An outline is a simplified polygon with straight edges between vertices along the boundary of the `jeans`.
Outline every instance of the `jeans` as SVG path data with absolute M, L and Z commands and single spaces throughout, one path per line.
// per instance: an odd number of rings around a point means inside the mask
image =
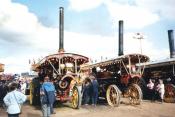
M 54 91 L 49 91 L 47 92 L 48 98 L 48 99 L 50 106 L 50 112 L 52 115 L 54 111 L 53 110 L 53 105 L 56 99 L 54 98 L 56 98 L 55 95 Z
M 53 104 L 50 104 L 50 112 L 52 115 L 54 111 L 53 107 Z
M 96 104 L 95 105 L 97 104 L 98 96 L 98 92 L 94 92 L 92 98 L 92 104 Z
M 90 96 L 89 95 L 85 95 L 84 98 L 84 104 L 89 104 L 90 98 Z
M 50 105 L 48 104 L 42 104 L 42 109 L 43 117 L 50 117 Z
M 8 114 L 8 117 L 19 117 L 19 114 Z

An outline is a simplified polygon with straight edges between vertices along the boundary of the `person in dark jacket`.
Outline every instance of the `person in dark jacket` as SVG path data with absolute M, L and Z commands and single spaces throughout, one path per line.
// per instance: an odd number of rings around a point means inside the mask
M 3 99 L 8 92 L 8 89 L 6 88 L 9 88 L 5 85 L 6 84 L 2 82 L 4 81 L 0 81 L 0 107 L 4 107 Z
M 86 78 L 85 81 L 83 88 L 83 94 L 84 104 L 87 105 L 89 104 L 90 99 L 90 95 L 91 91 L 90 93 L 91 89 L 90 91 L 91 86 L 91 82 L 89 78 Z
M 92 86 L 93 90 L 92 95 L 92 105 L 96 106 L 98 98 L 98 89 L 99 85 L 97 80 L 94 76 L 90 76 L 90 77 L 92 80 Z

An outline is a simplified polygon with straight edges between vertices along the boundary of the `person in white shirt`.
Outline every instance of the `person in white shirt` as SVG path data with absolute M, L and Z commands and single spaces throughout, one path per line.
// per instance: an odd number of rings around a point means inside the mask
M 148 90 L 149 89 L 153 89 L 154 88 L 154 84 L 150 78 L 148 85 L 147 83 Z
M 19 117 L 20 112 L 21 114 L 21 109 L 20 105 L 24 103 L 26 101 L 27 97 L 22 93 L 18 91 L 17 90 L 17 83 L 11 83 L 11 85 L 9 87 L 10 92 L 8 93 L 7 94 L 3 99 L 4 102 L 7 107 L 7 109 L 8 117 Z
M 21 91 L 24 95 L 26 90 L 27 85 L 28 84 L 24 81 L 22 81 L 21 86 Z
M 159 93 L 160 99 L 161 97 L 161 102 L 163 102 L 165 90 L 164 88 L 163 79 L 162 81 L 160 78 L 159 83 L 156 88 L 157 88 L 157 90 Z
M 155 90 L 154 89 L 154 82 L 150 79 L 148 84 L 147 84 L 149 96 L 150 96 L 151 101 L 155 100 L 154 99 Z

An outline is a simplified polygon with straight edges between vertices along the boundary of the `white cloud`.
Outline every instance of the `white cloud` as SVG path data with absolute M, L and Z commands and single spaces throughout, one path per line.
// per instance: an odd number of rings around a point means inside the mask
M 141 7 L 151 10 L 151 11 L 159 13 L 162 18 L 175 19 L 175 15 L 174 14 L 175 10 L 174 3 L 175 5 L 175 0 L 136 0 L 136 4 Z
M 69 0 L 70 4 L 70 8 L 74 10 L 79 12 L 92 9 L 97 7 L 102 4 L 104 0 Z
M 123 4 L 125 5 L 115 2 L 110 1 L 106 2 L 107 7 L 109 12 L 112 19 L 124 20 L 125 22 L 125 28 L 142 28 L 149 25 L 154 23 L 158 21 L 159 20 L 159 16 L 157 14 L 153 13 L 147 9 L 142 8 L 142 7 L 130 5 L 128 4 Z
M 34 29 L 37 29 L 38 25 L 40 25 L 37 20 L 37 17 L 33 14 L 29 12 L 27 7 L 23 5 L 15 3 L 11 3 L 10 0 L 8 3 L 7 1 L 5 5 L 4 6 L 4 2 L 0 1 L 1 2 L 3 2 L 0 5 L 0 14 L 1 14 L 0 16 L 1 28 L 3 28 L 7 29 L 12 32 L 17 33 L 27 33 L 34 32 L 33 28 Z
M 116 1 L 116 2 L 112 0 L 76 0 L 70 0 L 70 6 L 73 10 L 78 11 L 92 10 L 94 8 L 98 7 L 102 4 L 104 4 L 107 8 L 109 12 L 109 14 L 111 18 L 111 20 L 124 20 L 125 22 L 125 28 L 142 28 L 146 26 L 150 25 L 158 21 L 159 21 L 160 18 L 159 18 L 158 14 L 155 13 L 151 11 L 150 10 L 138 5 L 132 5 L 128 0 L 122 1 Z
M 29 12 L 27 7 L 23 5 L 17 3 L 13 3 L 12 4 L 10 0 L 0 0 L 0 42 L 1 48 L 0 46 L 1 51 L 3 50 L 2 54 L 0 58 L 1 62 L 5 64 L 5 72 L 9 73 L 10 72 L 14 73 L 16 72 L 29 70 L 28 61 L 30 59 L 37 58 L 43 55 L 47 55 L 47 54 L 52 52 L 56 44 L 56 41 L 58 41 L 58 29 L 50 28 L 48 28 L 44 26 L 39 22 L 37 16 L 36 18 L 35 14 Z
M 65 35 L 65 47 L 66 51 L 70 52 L 80 53 L 81 51 L 81 54 L 89 56 L 92 58 L 100 58 L 101 56 L 105 56 L 104 57 L 117 55 L 117 51 L 118 52 L 116 48 L 117 44 L 117 39 L 114 37 L 107 37 L 100 35 L 96 35 L 82 34 L 71 32 L 66 32 Z
M 30 66 L 28 62 L 28 58 L 27 58 L 24 56 L 20 57 L 22 56 L 16 57 L 18 56 L 14 56 L 12 57 L 8 56 L 7 58 L 1 58 L 0 61 L 3 61 L 1 62 L 5 63 L 5 73 L 16 73 L 25 72 L 30 70 Z
M 141 53 L 141 48 L 142 50 L 142 54 L 147 55 L 149 57 L 150 57 L 151 60 L 158 60 L 162 59 L 169 58 L 169 49 L 163 48 L 161 50 L 156 48 L 155 44 L 154 44 L 149 40 L 152 40 L 147 38 L 150 38 L 145 36 L 144 39 L 143 38 L 140 43 L 140 40 L 133 38 L 135 34 L 133 33 L 126 33 L 124 36 L 124 52 L 125 54 L 134 53 Z M 143 35 L 145 35 L 144 33 Z
M 11 3 L 10 0 L 5 2 L 4 0 L 0 0 L 0 40 L 1 38 L 0 45 L 0 49 L 9 52 L 5 55 L 1 55 L 0 62 L 5 64 L 5 72 L 7 73 L 24 72 L 29 69 L 28 59 L 37 59 L 42 56 L 45 56 L 49 54 L 53 54 L 57 52 L 59 44 L 59 35 L 58 29 L 54 28 L 49 28 L 42 25 L 38 20 L 35 14 L 30 13 L 27 7 L 23 5 L 15 3 Z M 85 55 L 95 60 L 96 59 L 100 60 L 101 56 L 110 58 L 118 55 L 118 36 L 111 37 L 107 36 L 97 35 L 89 35 L 85 33 L 83 34 L 72 32 L 65 31 L 65 38 L 64 47 L 67 52 L 79 53 L 80 54 Z M 132 53 L 141 52 L 137 49 L 139 48 L 139 44 L 133 40 L 128 40 L 131 38 L 130 34 L 125 34 L 124 53 Z M 143 53 L 148 53 L 154 55 L 160 50 L 156 50 L 152 44 L 144 40 L 143 45 L 144 50 Z M 108 4 L 109 10 L 111 12 L 111 16 L 115 16 L 111 9 L 118 10 L 129 8 L 133 9 L 134 12 L 137 12 L 137 9 L 129 6 L 125 6 L 123 7 L 119 5 L 119 9 L 115 9 L 117 4 Z M 100 0 L 98 1 L 89 2 L 92 3 L 96 2 L 94 6 L 98 6 L 101 2 Z M 149 15 L 149 12 L 141 9 L 145 14 Z M 148 24 L 154 20 L 149 20 Z M 151 49 L 151 53 L 147 48 Z M 167 53 L 162 51 L 162 54 Z M 89 6 L 88 8 L 93 8 Z M 150 16 L 154 16 L 153 14 Z M 133 47 L 134 44 L 134 49 Z

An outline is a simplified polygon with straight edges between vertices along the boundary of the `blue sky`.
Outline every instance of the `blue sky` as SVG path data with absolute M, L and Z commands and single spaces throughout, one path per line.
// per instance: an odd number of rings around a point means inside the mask
M 65 28 L 64 39 L 65 44 L 64 45 L 66 52 L 78 53 L 89 57 L 94 60 L 100 60 L 101 56 L 109 58 L 117 57 L 118 53 L 118 20 L 124 20 L 124 54 L 133 53 L 140 53 L 140 47 L 139 40 L 133 39 L 134 34 L 138 32 L 142 33 L 144 36 L 142 43 L 143 54 L 148 55 L 153 60 L 169 58 L 169 47 L 167 30 L 175 29 L 175 18 L 174 14 L 175 10 L 174 6 L 175 2 L 174 0 L 106 0 L 0 0 L 0 62 L 5 64 L 5 73 L 16 73 L 29 71 L 31 66 L 27 63 L 29 59 L 37 61 L 38 59 L 50 54 L 56 54 L 59 47 L 59 7 L 64 7 L 64 17 L 65 19 L 64 24 Z

